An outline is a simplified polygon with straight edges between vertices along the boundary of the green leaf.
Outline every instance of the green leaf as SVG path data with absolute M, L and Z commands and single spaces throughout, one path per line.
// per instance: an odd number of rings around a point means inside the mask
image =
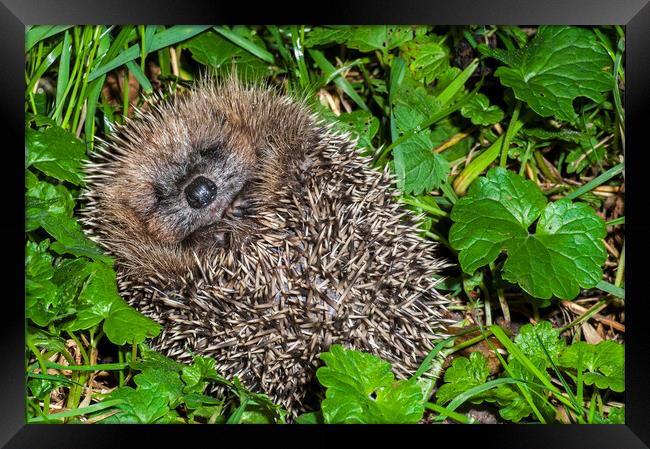
M 515 339 L 515 343 L 522 351 L 527 356 L 537 365 L 535 366 L 550 368 L 552 363 L 557 364 L 560 353 L 566 346 L 565 341 L 559 337 L 560 331 L 552 326 L 550 322 L 546 321 L 542 321 L 535 325 L 527 324 L 521 327 L 519 333 Z
M 193 364 L 188 366 L 183 366 L 181 378 L 187 387 L 186 386 L 186 391 L 202 392 L 207 384 L 207 381 L 212 380 L 216 380 L 221 378 L 216 370 L 216 363 L 214 359 L 200 356 L 195 356 L 193 360 Z
M 326 423 L 417 423 L 424 413 L 424 403 L 422 390 L 415 380 L 395 381 L 390 364 L 370 354 L 345 349 L 339 345 L 333 345 L 329 351 L 320 355 L 327 365 L 318 369 L 316 375 L 321 384 L 326 387 L 326 398 L 322 403 L 322 412 Z
M 324 420 L 321 412 L 308 412 L 310 413 L 305 413 L 298 416 L 294 421 L 298 424 L 324 424 Z
M 419 194 L 439 188 L 442 183 L 446 181 L 450 171 L 450 166 L 446 159 L 439 154 L 432 151 L 434 146 L 429 137 L 422 132 L 413 136 L 395 147 L 393 151 L 395 168 L 398 188 L 407 193 Z
M 489 105 L 489 100 L 484 94 L 477 94 L 464 106 L 462 107 L 460 111 L 463 116 L 470 119 L 473 124 L 488 126 L 500 122 L 503 118 L 504 115 L 502 110 L 497 106 L 493 105 Z
M 606 419 L 604 419 L 603 423 L 608 424 L 625 424 L 625 406 L 618 408 L 611 408 Z
M 66 351 L 65 340 L 57 335 L 53 335 L 45 331 L 45 330 L 29 326 L 26 329 L 27 340 L 32 343 L 37 347 L 61 353 Z
M 183 383 L 180 379 L 178 373 L 164 369 L 148 369 L 134 376 L 134 380 L 139 390 L 143 390 L 148 389 L 166 397 L 167 403 L 173 408 L 179 405 L 183 396 Z
M 123 386 L 113 391 L 105 400 L 120 399 L 125 401 L 115 407 L 121 411 L 116 414 L 111 422 L 125 423 L 139 423 L 143 424 L 155 422 L 167 414 L 169 410 L 166 391 L 161 387 L 149 389 L 138 388 L 137 390 L 127 386 Z
M 56 215 L 50 214 L 41 219 L 41 226 L 53 237 L 58 240 L 51 245 L 53 250 L 60 254 L 68 253 L 78 256 L 86 256 L 98 261 L 106 263 L 112 263 L 112 259 L 108 256 L 104 255 L 100 248 L 93 242 L 86 237 L 76 220 L 62 215 Z
M 65 325 L 65 329 L 73 331 L 91 328 L 100 322 L 109 315 L 113 303 L 117 301 L 122 301 L 117 291 L 115 283 L 115 273 L 111 267 L 99 262 L 94 262 L 87 267 L 90 274 L 88 283 L 79 295 L 77 311 L 76 317 Z
M 478 352 L 472 352 L 469 357 L 460 357 L 455 359 L 450 367 L 446 370 L 444 378 L 444 384 L 440 387 L 436 393 L 436 397 L 439 403 L 443 404 L 453 400 L 463 393 L 475 387 L 482 385 L 486 383 L 490 373 L 488 362 L 485 356 Z M 497 402 L 502 405 L 509 404 L 516 399 L 517 393 L 507 385 L 499 385 L 471 397 L 470 401 L 476 404 L 484 401 L 493 402 Z
M 180 373 L 182 369 L 186 365 L 173 360 L 147 347 L 146 344 L 139 344 L 139 350 L 141 358 L 131 362 L 130 366 L 134 369 L 143 371 L 149 369 L 163 369 Z
M 26 232 L 36 229 L 51 215 L 61 215 L 67 217 L 71 217 L 75 204 L 71 194 L 65 186 L 61 185 L 56 185 L 37 180 L 30 187 L 29 185 L 26 196 Z
M 553 295 L 565 299 L 572 299 L 578 295 L 580 287 L 587 288 L 594 287 L 602 277 L 602 266 L 607 255 L 601 240 L 606 234 L 604 221 L 585 203 L 572 203 L 565 199 L 546 205 L 546 199 L 536 185 L 503 168 L 497 168 L 489 171 L 486 177 L 479 178 L 471 187 L 466 197 L 460 199 L 453 208 L 451 218 L 455 222 L 450 229 L 449 240 L 452 246 L 460 251 L 459 260 L 463 271 L 470 274 L 480 267 L 493 262 L 502 250 L 507 250 L 508 257 L 503 268 L 503 279 L 519 284 L 527 293 L 538 298 L 549 298 Z M 527 230 L 539 216 L 536 233 L 531 235 Z
M 573 203 L 564 199 L 547 205 L 537 225 L 537 233 L 516 246 L 517 242 L 508 249 L 510 255 L 504 266 L 503 277 L 511 282 L 515 282 L 532 295 L 542 298 L 549 298 L 552 294 L 563 299 L 574 299 L 579 293 L 579 287 L 591 288 L 598 284 L 602 276 L 602 266 L 607 258 L 602 240 L 606 234 L 605 223 L 586 203 Z
M 87 271 L 91 278 L 79 296 L 79 304 L 76 317 L 64 325 L 66 329 L 72 331 L 90 328 L 105 320 L 103 326 L 104 331 L 111 342 L 117 345 L 123 345 L 129 343 L 141 343 L 144 339 L 156 337 L 161 331 L 161 326 L 129 306 L 120 296 L 117 290 L 115 271 L 109 266 L 98 262 L 93 262 L 87 266 Z
M 440 104 L 436 98 L 428 93 L 426 89 L 418 82 L 413 79 L 407 71 L 394 93 L 391 93 L 395 117 L 396 127 L 401 134 L 420 128 L 423 123 L 441 109 Z
M 449 55 L 447 50 L 437 42 L 441 38 L 433 35 L 423 35 L 407 42 L 400 47 L 401 55 L 407 62 L 410 70 L 416 80 L 422 80 L 427 84 L 431 83 L 449 68 Z
M 59 291 L 57 287 L 51 280 L 55 271 L 52 266 L 53 257 L 46 251 L 49 245 L 49 240 L 44 240 L 38 244 L 31 242 L 27 242 L 25 262 L 26 278 L 25 284 L 26 292 L 26 317 L 30 319 L 39 326 L 47 326 L 64 306 L 60 304 L 58 295 Z
M 406 193 L 413 193 L 417 194 L 439 188 L 446 180 L 450 171 L 449 163 L 440 155 L 433 152 L 434 145 L 430 138 L 431 133 L 426 128 L 422 129 L 422 125 L 436 113 L 440 111 L 440 105 L 436 98 L 429 94 L 421 84 L 413 79 L 407 71 L 404 77 L 392 96 L 393 100 L 393 112 L 395 129 L 399 135 L 416 132 L 393 148 L 395 170 L 398 188 Z
M 351 28 L 347 44 L 349 48 L 357 49 L 362 52 L 371 52 L 375 50 L 381 50 L 385 53 L 390 50 L 412 39 L 413 37 L 413 31 L 411 27 L 407 27 L 380 25 L 374 25 L 370 26 L 357 26 Z
M 258 77 L 268 73 L 268 67 L 266 63 L 251 53 L 221 36 L 211 31 L 200 34 L 182 44 L 182 47 L 190 50 L 192 54 L 193 59 L 202 64 L 216 68 L 219 74 L 224 74 L 229 73 L 234 62 L 239 73 Z
M 52 266 L 53 258 L 48 252 L 49 239 L 38 243 L 28 242 L 26 248 L 26 316 L 39 326 L 46 326 L 56 319 L 69 315 L 73 307 L 73 302 L 82 284 L 88 276 L 87 267 L 88 262 L 84 259 L 60 261 L 56 266 Z
M 315 27 L 310 31 L 305 34 L 304 46 L 308 48 L 321 45 L 333 44 L 335 43 L 339 44 L 348 40 L 351 34 L 351 27 L 347 26 L 334 26 L 330 27 Z
M 539 215 L 546 203 L 546 199 L 535 184 L 501 168 L 489 170 L 487 177 L 480 177 L 472 184 L 466 197 L 460 199 L 453 208 L 451 218 L 455 222 L 450 231 L 450 243 L 457 249 L 461 250 L 459 260 L 464 271 L 470 275 L 478 268 L 494 261 L 502 249 L 513 238 L 526 238 L 528 234 L 527 229 Z
M 72 134 L 57 126 L 51 126 L 41 131 L 37 131 L 30 128 L 25 128 L 26 160 L 26 167 L 33 166 L 44 173 L 62 181 L 67 181 L 80 186 L 83 182 L 81 162 L 86 159 L 85 145 Z
M 148 338 L 153 338 L 160 334 L 162 327 L 157 323 L 141 314 L 121 300 L 113 302 L 109 313 L 105 320 L 103 328 L 110 341 L 118 345 L 123 345 L 129 343 L 139 343 Z
M 562 354 L 559 361 L 560 366 L 577 369 L 580 367 L 585 371 L 583 377 L 585 384 L 590 385 L 594 385 L 600 389 L 610 389 L 616 392 L 623 392 L 625 388 L 624 363 L 624 346 L 614 341 L 605 340 L 595 345 L 589 344 L 585 342 L 577 342 L 566 348 Z
M 372 143 L 372 138 L 375 136 L 379 129 L 379 121 L 375 116 L 368 112 L 363 110 L 356 110 L 349 113 L 344 113 L 336 118 L 340 129 L 347 131 L 358 137 L 360 146 L 366 148 L 373 148 Z
M 27 171 L 26 218 L 26 231 L 32 231 L 42 226 L 56 241 L 50 247 L 59 254 L 69 253 L 79 256 L 86 256 L 107 263 L 112 263 L 112 259 L 104 254 L 96 244 L 87 238 L 76 221 L 72 216 L 74 201 L 69 191 L 62 185 L 55 186 L 46 182 L 39 181 L 31 172 Z
M 535 112 L 544 117 L 555 116 L 559 119 L 571 122 L 577 118 L 572 102 L 576 97 L 584 96 L 600 104 L 604 99 L 602 92 L 610 91 L 613 82 L 612 73 L 613 64 L 606 51 L 598 44 L 595 34 L 590 30 L 585 28 L 564 26 L 540 26 L 536 35 L 524 48 L 508 51 L 497 49 L 490 49 L 483 45 L 479 46 L 480 52 L 498 59 L 507 65 L 498 68 L 495 73 L 503 85 L 512 87 L 517 98 L 527 103 Z
M 444 380 L 445 383 L 437 390 L 436 397 L 439 403 L 443 404 L 451 401 L 460 394 L 475 386 L 480 385 L 485 383 L 490 373 L 487 360 L 480 352 L 472 352 L 469 357 L 459 357 L 454 360 L 449 368 L 445 371 Z

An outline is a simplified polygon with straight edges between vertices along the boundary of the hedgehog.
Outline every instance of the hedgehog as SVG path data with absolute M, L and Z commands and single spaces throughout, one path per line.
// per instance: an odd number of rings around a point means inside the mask
M 391 363 L 397 378 L 408 378 L 454 322 L 446 308 L 451 300 L 435 290 L 442 269 L 449 265 L 439 254 L 435 243 L 421 237 L 420 217 L 401 205 L 391 171 L 372 168 L 371 159 L 351 134 L 342 131 L 310 107 L 305 97 L 290 96 L 267 84 L 244 81 L 233 75 L 221 80 L 205 75 L 187 90 L 153 102 L 147 111 L 139 111 L 96 146 L 87 168 L 86 204 L 82 221 L 89 236 L 115 258 L 119 292 L 130 305 L 162 325 L 161 335 L 150 341 L 150 347 L 178 361 L 189 362 L 195 354 L 214 358 L 221 376 L 238 379 L 251 391 L 263 393 L 294 415 L 314 409 L 310 399 L 320 354 L 334 344 L 371 353 Z

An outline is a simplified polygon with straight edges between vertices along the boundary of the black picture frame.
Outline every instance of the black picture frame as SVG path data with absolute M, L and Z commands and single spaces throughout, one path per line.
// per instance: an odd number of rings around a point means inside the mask
M 141 437 L 147 442 L 143 447 L 163 446 L 198 447 L 197 437 L 205 437 L 212 445 L 249 444 L 250 438 L 278 433 L 262 444 L 273 446 L 293 443 L 308 448 L 317 443 L 336 444 L 342 433 L 362 433 L 363 446 L 372 444 L 368 438 L 395 436 L 403 440 L 405 445 L 414 446 L 419 437 L 429 445 L 441 446 L 444 436 L 451 446 L 517 448 L 650 448 L 650 326 L 645 323 L 643 285 L 650 221 L 644 217 L 644 162 L 650 149 L 645 112 L 650 106 L 650 0 L 510 0 L 434 2 L 374 1 L 358 2 L 332 1 L 308 6 L 314 9 L 308 13 L 305 5 L 285 5 L 274 2 L 255 5 L 243 2 L 210 2 L 202 0 L 150 0 L 137 2 L 122 0 L 53 0 L 46 2 L 35 0 L 3 0 L 0 9 L 0 44 L 3 50 L 0 77 L 2 90 L 3 158 L 1 205 L 5 211 L 0 221 L 4 269 L 3 285 L 10 287 L 2 303 L 3 317 L 0 333 L 3 350 L 0 390 L 0 445 L 11 448 L 133 447 Z M 24 239 L 24 176 L 18 147 L 24 143 L 24 26 L 35 24 L 93 24 L 97 23 L 125 24 L 238 23 L 258 24 L 333 23 L 366 24 L 563 24 L 584 25 L 617 24 L 626 26 L 626 86 L 627 146 L 633 152 L 626 154 L 626 238 L 632 242 L 627 245 L 626 278 L 626 425 L 533 425 L 413 426 L 408 429 L 396 426 L 268 426 L 250 431 L 244 426 L 113 426 L 25 425 L 24 318 Z M 236 432 L 240 443 L 225 439 Z M 295 439 L 294 432 L 305 434 Z

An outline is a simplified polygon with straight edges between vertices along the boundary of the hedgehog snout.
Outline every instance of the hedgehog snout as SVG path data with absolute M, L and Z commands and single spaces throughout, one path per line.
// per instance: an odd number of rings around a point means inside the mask
M 188 204 L 194 209 L 203 209 L 213 202 L 217 195 L 217 187 L 213 181 L 203 176 L 197 176 L 192 182 L 188 184 L 184 191 Z

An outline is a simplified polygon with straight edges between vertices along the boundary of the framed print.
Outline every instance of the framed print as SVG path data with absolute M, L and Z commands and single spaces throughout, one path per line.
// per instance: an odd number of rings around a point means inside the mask
M 22 299 L 5 318 L 5 416 L 0 425 L 5 447 L 116 445 L 144 432 L 152 439 L 186 427 L 211 434 L 212 424 L 259 424 L 263 432 L 364 432 L 373 423 L 372 434 L 452 432 L 509 447 L 648 447 L 647 333 L 641 299 L 645 222 L 643 215 L 643 113 L 646 109 L 649 6 L 642 0 L 617 5 L 581 1 L 549 5 L 516 2 L 397 5 L 329 3 L 310 13 L 268 5 L 260 9 L 230 5 L 93 3 L 57 5 L 5 2 L 2 9 L 6 130 L 25 146 L 23 169 L 10 168 L 3 177 L 11 201 L 3 224 L 8 235 L 20 232 L 24 239 L 7 238 L 7 278 Z M 251 437 L 244 426 L 218 426 L 243 438 Z M 14 145 L 8 145 L 9 165 L 20 164 Z

